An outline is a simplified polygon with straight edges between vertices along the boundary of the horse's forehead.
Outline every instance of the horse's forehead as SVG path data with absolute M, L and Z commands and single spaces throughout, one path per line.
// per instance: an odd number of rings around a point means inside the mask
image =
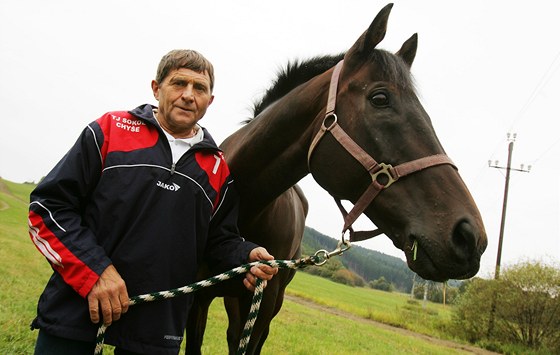
M 400 95 L 411 96 L 416 96 L 416 91 L 411 79 L 410 78 L 385 71 L 378 68 L 365 67 L 360 70 L 348 73 L 341 79 L 346 83 L 339 83 L 340 86 L 347 86 L 352 91 L 356 90 L 363 91 L 367 91 L 378 87 L 382 87 L 394 93 L 398 92 Z
M 398 56 L 388 52 L 380 51 L 358 64 L 355 63 L 345 70 L 344 76 L 349 82 L 356 81 L 363 83 L 378 81 L 382 81 L 389 84 L 390 83 L 401 89 L 411 89 L 414 93 L 413 81 L 409 69 Z
M 363 65 L 360 67 L 345 73 L 344 78 L 350 85 L 355 84 L 361 85 L 379 81 L 390 82 L 392 76 L 384 70 L 381 66 L 374 63 L 368 63 L 367 65 Z

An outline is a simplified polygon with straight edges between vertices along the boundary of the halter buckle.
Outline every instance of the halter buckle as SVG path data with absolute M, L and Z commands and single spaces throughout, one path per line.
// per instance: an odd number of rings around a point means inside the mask
M 393 166 L 391 164 L 379 163 L 379 165 L 377 165 L 381 168 L 374 173 L 370 173 L 371 177 L 372 177 L 372 181 L 376 182 L 383 186 L 383 188 L 387 188 L 391 185 L 398 180 L 398 178 L 394 178 L 392 174 L 391 175 L 391 170 L 393 170 Z M 387 182 L 385 183 L 381 183 L 378 179 L 379 175 L 382 175 L 386 176 Z

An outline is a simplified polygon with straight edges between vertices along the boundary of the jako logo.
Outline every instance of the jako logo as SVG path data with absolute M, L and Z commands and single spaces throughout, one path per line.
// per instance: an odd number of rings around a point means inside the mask
M 158 181 L 156 185 L 158 185 L 157 186 L 170 191 L 176 191 L 180 189 L 181 188 L 178 184 L 174 183 L 172 185 L 164 183 L 163 183 L 160 181 Z

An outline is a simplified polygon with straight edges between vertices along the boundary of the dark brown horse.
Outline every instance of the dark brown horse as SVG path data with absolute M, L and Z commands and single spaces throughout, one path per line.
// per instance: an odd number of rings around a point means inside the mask
M 472 277 L 478 272 L 480 259 L 487 243 L 481 216 L 470 194 L 455 167 L 447 157 L 435 133 L 428 115 L 420 104 L 411 81 L 410 69 L 416 53 L 417 36 L 413 35 L 396 54 L 375 48 L 385 35 L 391 4 L 380 12 L 366 31 L 344 55 L 318 58 L 289 66 L 256 107 L 256 117 L 224 141 L 222 145 L 241 197 L 239 227 L 245 237 L 265 247 L 278 259 L 292 259 L 298 257 L 307 210 L 307 202 L 302 192 L 295 184 L 310 172 L 321 186 L 337 199 L 347 200 L 360 207 L 347 217 L 344 229 L 349 229 L 355 214 L 363 213 L 405 253 L 409 267 L 423 278 L 439 281 Z M 213 297 L 224 296 L 229 319 L 228 340 L 231 352 L 235 352 L 251 301 L 249 292 L 225 293 L 225 286 L 197 294 L 187 332 L 187 353 L 198 353 L 200 349 L 208 307 Z M 293 275 L 292 271 L 282 270 L 267 286 L 247 352 L 259 353 L 268 334 L 270 322 L 281 308 L 285 289 Z M 343 58 L 344 64 L 333 68 Z

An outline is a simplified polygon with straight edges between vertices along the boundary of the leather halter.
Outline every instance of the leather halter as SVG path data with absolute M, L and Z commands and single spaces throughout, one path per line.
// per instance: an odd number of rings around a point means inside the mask
M 382 234 L 381 230 L 355 232 L 351 227 L 354 222 L 372 202 L 377 195 L 402 177 L 438 165 L 448 164 L 457 169 L 449 157 L 444 154 L 437 154 L 417 159 L 394 167 L 390 164 L 379 163 L 358 145 L 340 126 L 337 121 L 337 116 L 335 112 L 336 100 L 339 77 L 343 64 L 343 59 L 335 67 L 331 77 L 326 114 L 321 127 L 315 136 L 308 150 L 308 162 L 309 168 L 312 155 L 318 144 L 328 131 L 336 140 L 365 168 L 372 178 L 372 182 L 358 200 L 350 212 L 343 207 L 340 199 L 334 198 L 344 218 L 344 226 L 342 231 L 343 241 L 345 232 L 349 230 L 351 242 L 364 240 Z M 379 176 L 384 176 L 384 178 L 380 182 Z

